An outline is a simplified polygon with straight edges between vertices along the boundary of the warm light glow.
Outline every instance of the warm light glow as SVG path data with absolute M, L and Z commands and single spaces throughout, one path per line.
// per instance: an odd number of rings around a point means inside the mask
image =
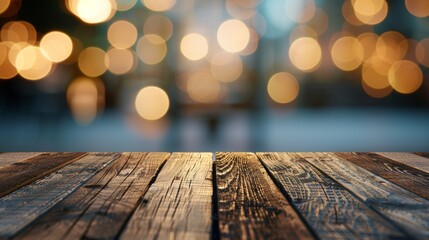
M 407 40 L 401 33 L 393 31 L 389 31 L 384 33 L 378 38 L 376 46 L 376 51 L 378 55 L 382 57 L 387 58 L 393 61 L 401 60 L 404 57 L 408 50 L 408 42 Z
M 0 0 L 0 14 L 1 14 L 7 10 L 11 2 L 11 0 Z
M 148 34 L 154 34 L 158 35 L 164 39 L 166 41 L 170 38 L 173 32 L 173 25 L 171 21 L 168 17 L 161 15 L 150 15 L 152 16 L 148 17 L 144 24 L 144 26 L 143 31 L 145 35 Z
M 221 81 L 226 82 L 231 82 L 237 80 L 241 75 L 243 71 L 243 64 L 240 57 L 237 55 L 223 52 L 219 52 L 213 56 L 210 62 L 210 70 L 214 77 Z
M 297 1 L 293 0 L 288 0 L 290 1 L 286 1 L 285 5 L 286 15 L 293 21 L 299 23 L 303 23 L 307 22 L 313 18 L 315 14 L 316 10 L 316 6 L 314 0 L 301 0 Z M 299 4 L 299 9 L 297 9 L 296 4 Z
M 335 65 L 340 69 L 346 71 L 350 71 L 354 70 L 359 67 L 362 62 L 364 52 L 363 48 L 360 43 L 356 38 L 352 37 L 342 37 L 337 40 L 332 47 L 331 52 L 332 59 Z
M 79 68 L 86 76 L 93 77 L 97 77 L 103 74 L 107 69 L 106 61 L 108 64 L 108 60 L 106 54 L 102 49 L 94 47 L 90 47 L 85 49 L 80 53 L 78 60 L 78 64 Z
M 153 11 L 160 12 L 167 11 L 169 10 L 175 5 L 176 1 L 177 0 L 141 0 L 142 3 L 149 9 Z
M 426 0 L 405 0 L 405 4 L 408 11 L 413 15 L 417 17 L 423 18 L 429 16 L 429 2 Z
M 377 42 L 379 37 L 375 34 L 371 32 L 367 32 L 359 35 L 357 38 L 362 46 L 364 51 L 363 60 L 365 61 L 372 57 L 372 56 L 376 55 L 376 48 Z
M 107 53 L 107 57 L 108 61 L 106 65 L 107 65 L 108 70 L 114 74 L 119 75 L 125 74 L 132 70 L 134 66 L 134 60 L 135 58 L 133 54 L 130 50 L 124 49 L 119 49 L 111 48 Z
M 191 33 L 186 35 L 186 36 L 182 38 L 180 46 L 180 49 L 183 55 L 190 60 L 194 61 L 199 60 L 203 58 L 207 55 L 208 51 L 208 43 L 205 37 L 199 34 L 195 33 Z
M 324 10 L 320 8 L 316 8 L 316 11 L 314 17 L 308 22 L 305 24 L 310 28 L 311 28 L 316 32 L 317 36 L 319 36 L 325 33 L 328 27 L 329 23 L 329 18 L 325 11 Z
M 399 61 L 393 64 L 389 70 L 388 76 L 391 86 L 398 92 L 405 94 L 409 94 L 415 92 L 421 85 L 423 81 L 423 75 L 421 70 L 416 64 L 412 62 L 407 60 L 402 60 L 404 61 Z
M 285 104 L 294 101 L 297 97 L 299 93 L 299 84 L 296 78 L 292 75 L 286 72 L 280 72 L 273 75 L 269 80 L 267 88 L 267 91 L 272 100 L 278 103 Z
M 256 30 L 252 28 L 248 28 L 250 36 L 249 41 L 245 49 L 238 53 L 241 55 L 250 55 L 252 54 L 257 50 L 259 42 L 259 36 Z
M 30 80 L 39 80 L 45 77 L 50 73 L 52 66 L 52 62 L 47 59 L 43 54 L 41 49 L 39 47 L 31 46 L 27 46 L 19 51 L 18 55 L 16 57 L 15 62 L 15 66 L 19 74 L 24 78 Z
M 137 35 L 138 35 L 136 27 L 131 23 L 122 19 L 111 24 L 108 29 L 107 37 L 110 44 L 116 48 L 124 49 L 129 48 L 134 45 L 137 39 Z
M 239 52 L 246 48 L 249 42 L 250 36 L 249 31 L 247 27 L 241 20 L 231 19 L 226 21 L 222 23 L 218 29 L 217 34 L 217 39 L 219 44 L 224 50 L 228 52 L 235 53 Z
M 305 71 L 312 71 L 316 69 L 319 65 L 321 60 L 322 55 L 321 48 L 319 44 L 316 40 L 312 38 L 304 37 L 305 38 L 300 38 L 294 41 L 291 45 L 289 51 L 289 57 L 293 65 L 300 70 Z
M 369 25 L 375 25 L 381 22 L 386 18 L 388 11 L 388 6 L 385 0 L 380 1 L 380 0 L 375 1 L 373 0 L 352 0 L 359 4 L 359 11 L 354 7 L 354 13 L 357 19 L 363 23 Z M 381 8 L 378 8 L 378 7 L 381 1 Z M 365 13 L 358 12 L 360 11 L 364 12 Z
M 167 46 L 164 40 L 164 39 L 157 35 L 153 34 L 147 34 L 140 38 L 137 44 L 137 52 L 139 59 L 143 62 L 147 64 L 152 65 L 156 64 L 160 62 L 165 58 L 167 51 Z
M 225 5 L 226 9 L 231 16 L 237 19 L 249 19 L 255 16 L 256 12 L 256 11 L 255 7 L 259 4 L 259 0 L 226 0 Z
M 392 64 L 392 62 L 387 59 L 378 56 L 374 56 L 367 60 L 363 66 L 362 71 L 362 79 L 365 83 L 365 84 L 374 89 L 382 89 L 387 88 L 390 84 L 388 77 L 388 71 Z
M 119 11 L 127 11 L 134 7 L 137 1 L 138 0 L 116 0 L 116 10 Z
M 67 34 L 57 31 L 52 31 L 47 34 L 41 39 L 40 46 L 43 51 L 42 51 L 46 58 L 53 62 L 61 62 L 68 58 L 71 54 L 73 49 L 73 44 L 71 38 Z
M 168 95 L 165 91 L 158 87 L 153 86 L 149 86 L 140 90 L 135 100 L 135 107 L 139 115 L 143 118 L 147 120 L 156 120 L 162 118 L 167 112 L 169 108 L 170 104 Z
M 352 0 L 352 5 L 356 13 L 361 15 L 372 16 L 377 14 L 382 8 L 385 1 L 386 0 Z
M 429 67 L 429 38 L 425 38 L 418 43 L 416 49 L 415 48 L 415 53 L 416 57 L 420 64 L 425 65 L 423 66 Z
M 13 64 L 11 62 L 8 56 L 9 54 L 9 49 L 10 49 L 5 43 L 1 42 L 0 42 L 0 70 L 1 68 L 0 75 L 0 79 L 9 79 L 17 75 L 17 71 Z
M 215 102 L 219 100 L 220 92 L 220 84 L 218 80 L 214 78 L 214 76 L 207 70 L 203 69 L 191 75 L 187 82 L 187 86 L 186 86 L 188 94 L 192 100 L 202 103 L 211 103 Z
M 317 38 L 318 35 L 316 31 L 312 28 L 306 25 L 299 25 L 296 27 L 290 32 L 289 37 L 289 42 L 291 43 L 297 39 L 300 38 L 304 37 Z
M 90 124 L 95 118 L 97 114 L 104 106 L 104 85 L 100 80 L 83 77 L 79 77 L 81 78 L 74 79 L 68 87 L 67 92 L 67 100 L 74 118 L 79 124 L 86 125 Z
M 83 21 L 90 24 L 94 24 L 104 22 L 108 20 L 112 15 L 112 10 L 113 12 L 112 5 L 110 1 L 111 0 L 76 0 L 76 5 L 75 14 Z
M 36 42 L 37 34 L 35 29 L 34 26 L 27 22 L 23 21 L 13 21 L 7 23 L 3 25 L 1 32 L 1 37 L 2 41 L 6 41 L 18 43 L 19 42 L 25 42 L 33 44 Z

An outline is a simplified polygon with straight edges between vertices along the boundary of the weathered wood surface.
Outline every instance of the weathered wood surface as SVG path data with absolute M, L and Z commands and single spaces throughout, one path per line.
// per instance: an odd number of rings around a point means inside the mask
M 125 153 L 121 158 L 116 161 L 110 166 L 99 173 L 75 192 L 68 197 L 42 218 L 35 222 L 32 227 L 19 237 L 25 239 L 78 239 L 82 238 L 91 239 L 112 239 L 116 238 L 127 219 L 136 206 L 138 202 L 147 190 L 150 182 L 154 179 L 158 171 L 169 155 L 168 153 Z
M 2 168 L 0 168 L 0 197 L 4 196 L 9 193 L 50 173 L 74 161 L 80 157 L 84 155 L 84 153 L 45 153 L 36 156 L 13 164 Z
M 313 237 L 298 215 L 272 181 L 257 158 L 253 153 L 217 153 L 216 158 L 216 172 L 219 226 L 221 237 L 227 239 L 283 239 L 286 237 L 292 239 L 313 239 Z
M 378 154 L 391 159 L 398 162 L 402 163 L 414 168 L 418 169 L 427 173 L 429 173 L 429 159 L 425 157 L 415 154 L 411 153 L 399 152 L 377 152 L 377 155 Z
M 214 162 L 212 153 L 0 153 L 7 161 L 0 162 L 0 192 L 5 193 L 0 199 L 0 239 L 211 239 L 423 239 L 429 239 L 429 202 L 427 192 L 429 181 L 427 153 L 257 153 L 218 153 Z
M 394 225 L 384 219 L 336 182 L 326 176 L 303 158 L 297 154 L 289 153 L 258 153 L 257 155 L 283 191 L 289 198 L 292 203 L 319 237 L 323 239 L 377 239 L 400 238 L 404 239 L 408 236 L 402 232 L 398 231 Z
M 42 152 L 3 152 L 5 153 L 0 153 L 0 168 L 4 167 L 23 160 L 42 154 Z
M 129 221 L 120 238 L 123 239 L 209 239 L 212 226 L 212 195 L 213 191 L 212 178 L 212 153 L 173 153 L 161 170 L 156 179 L 152 184 Z
M 0 239 L 11 237 L 63 199 L 111 162 L 117 158 L 118 154 L 112 153 L 93 153 L 85 156 L 55 172 L 48 175 L 0 199 Z
M 307 161 L 336 181 L 342 186 L 358 197 L 368 206 L 383 215 L 391 221 L 400 229 L 406 232 L 411 236 L 415 236 L 422 239 L 427 239 L 429 236 L 429 201 L 386 180 L 353 163 L 343 159 L 335 154 L 327 153 L 299 153 Z
M 429 191 L 427 187 L 429 184 L 429 173 L 428 173 L 400 163 L 380 155 L 373 153 L 336 153 L 342 158 L 354 163 L 383 178 L 388 180 L 393 183 L 421 196 L 429 200 Z

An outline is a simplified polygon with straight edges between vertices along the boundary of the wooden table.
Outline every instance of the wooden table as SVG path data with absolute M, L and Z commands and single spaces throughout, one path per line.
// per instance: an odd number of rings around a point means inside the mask
M 423 153 L 170 153 L 0 153 L 0 239 L 164 239 L 360 239 L 429 239 L 429 154 Z

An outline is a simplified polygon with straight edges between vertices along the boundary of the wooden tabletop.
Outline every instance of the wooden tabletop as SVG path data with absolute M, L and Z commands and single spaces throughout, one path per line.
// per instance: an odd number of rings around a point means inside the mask
M 217 153 L 86 153 L 26 152 L 22 153 L 0 153 L 0 239 L 211 239 L 429 239 L 429 154 L 425 153 Z

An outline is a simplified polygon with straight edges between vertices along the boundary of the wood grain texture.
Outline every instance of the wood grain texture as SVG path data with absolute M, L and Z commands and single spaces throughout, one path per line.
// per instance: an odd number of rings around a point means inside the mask
M 4 238 L 8 238 L 14 235 L 40 216 L 46 212 L 84 183 L 98 172 L 117 158 L 119 154 L 113 153 L 106 154 L 96 153 L 91 153 L 74 162 L 22 188 L 0 199 L 0 239 Z
M 292 153 L 258 153 L 257 155 L 283 191 L 289 198 L 291 202 L 315 232 L 322 239 L 371 239 L 406 238 L 405 234 L 397 230 L 395 226 L 385 220 L 375 212 L 367 207 L 358 199 L 337 183 L 326 176 L 299 155 Z
M 416 154 L 403 152 L 378 152 L 376 153 L 380 155 L 389 158 L 393 160 L 404 164 L 414 168 L 418 169 L 427 173 L 429 173 L 429 159 L 425 157 Z
M 286 238 L 293 239 L 313 239 L 312 235 L 289 203 L 272 181 L 261 164 L 253 153 L 217 153 L 215 162 L 217 187 L 219 227 L 221 238 L 226 239 L 282 239 Z
M 429 174 L 425 172 L 403 164 L 380 155 L 372 153 L 337 153 L 337 155 L 366 169 L 374 174 L 386 179 L 395 184 L 402 187 L 427 199 L 429 199 L 429 192 L 428 188 L 429 184 Z
M 331 153 L 299 153 L 310 163 L 336 181 L 345 188 L 361 199 L 366 205 L 383 215 L 391 221 L 400 229 L 417 238 L 426 239 L 429 237 L 429 201 L 388 181 L 357 165 Z
M 122 239 L 209 239 L 212 222 L 211 218 L 212 198 L 212 153 L 173 153 L 161 170 L 154 183 L 152 184 L 129 221 L 120 237 Z
M 170 154 L 166 153 L 124 153 L 120 158 L 107 168 L 103 170 L 41 218 L 30 226 L 18 239 L 78 239 L 82 238 L 91 239 L 112 239 L 116 238 L 125 222 L 143 195 L 147 190 L 150 182 L 154 179 L 158 171 Z
M 4 196 L 9 193 L 38 179 L 49 174 L 74 161 L 83 156 L 86 153 L 44 153 L 34 157 L 24 160 L 2 168 L 0 168 L 0 197 Z
M 25 160 L 32 157 L 42 154 L 44 152 L 2 152 L 4 153 L 0 153 L 0 168 L 13 164 L 20 161 Z

